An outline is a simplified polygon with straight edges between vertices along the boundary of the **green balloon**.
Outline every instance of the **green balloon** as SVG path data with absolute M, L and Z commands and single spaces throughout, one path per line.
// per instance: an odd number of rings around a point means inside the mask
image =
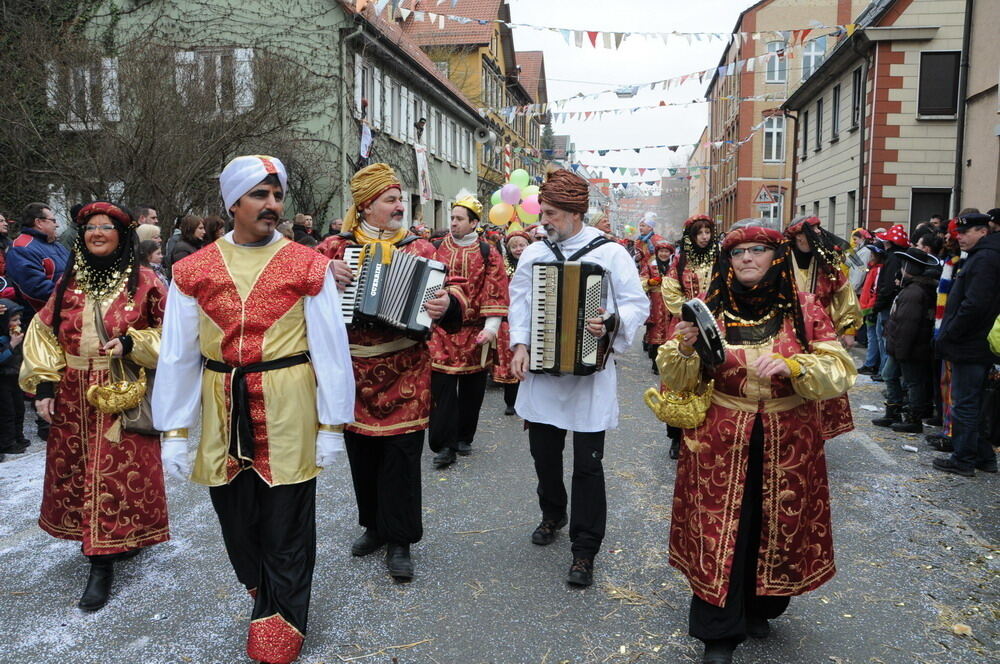
M 501 191 L 497 189 L 491 196 L 491 205 L 496 205 L 502 202 L 501 195 Z
M 511 173 L 509 182 L 516 185 L 522 189 L 528 186 L 530 182 L 530 175 L 523 169 L 516 169 Z
M 523 199 L 533 195 L 537 195 L 539 192 L 539 187 L 536 185 L 529 185 L 529 186 L 522 188 L 522 193 Z

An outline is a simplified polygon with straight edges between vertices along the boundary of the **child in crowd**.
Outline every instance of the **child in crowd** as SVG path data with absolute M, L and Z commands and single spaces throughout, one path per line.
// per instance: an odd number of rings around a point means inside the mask
M 23 433 L 25 407 L 23 394 L 18 384 L 18 375 L 20 370 L 22 354 L 21 343 L 24 337 L 21 322 L 22 306 L 9 299 L 0 299 L 0 343 L 0 461 L 7 454 L 19 454 L 24 452 L 29 444 Z

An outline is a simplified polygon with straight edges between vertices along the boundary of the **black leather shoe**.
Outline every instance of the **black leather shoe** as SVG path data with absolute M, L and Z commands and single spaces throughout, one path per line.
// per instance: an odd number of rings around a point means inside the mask
M 446 447 L 436 454 L 436 455 L 433 459 L 433 463 L 436 468 L 443 468 L 453 464 L 456 460 L 456 451 L 450 447 Z
M 976 464 L 975 468 L 980 471 L 990 473 L 998 473 L 998 465 L 996 461 L 991 462 L 984 462 Z
M 533 532 L 531 536 L 531 540 L 534 544 L 542 546 L 550 544 L 554 541 L 556 531 L 560 529 L 566 525 L 568 521 L 565 514 L 558 520 L 543 519 Z
M 680 439 L 672 439 L 671 444 L 669 451 L 669 458 L 675 460 L 679 458 Z
M 472 450 L 470 442 L 460 441 L 456 443 L 455 451 L 458 455 L 465 456 L 469 456 Z
M 351 547 L 351 552 L 353 556 L 361 557 L 369 555 L 375 552 L 385 544 L 385 540 L 373 529 L 367 529 L 364 533 L 354 541 Z
M 760 639 L 766 638 L 770 633 L 771 629 L 768 620 L 764 617 L 752 615 L 747 615 L 746 622 L 746 627 L 747 635 L 753 638 Z
M 575 556 L 567 576 L 566 581 L 571 585 L 582 587 L 587 587 L 593 584 L 593 560 L 588 558 L 577 558 Z
M 388 544 L 385 558 L 388 571 L 391 576 L 397 581 L 403 582 L 412 580 L 414 573 L 414 569 L 410 554 L 409 545 Z
M 857 370 L 858 374 L 863 375 L 867 375 L 869 376 L 874 375 L 877 369 L 876 367 L 862 366 Z
M 729 640 L 721 640 L 717 641 L 709 641 L 705 643 L 705 648 L 702 659 L 702 664 L 731 664 L 733 660 L 733 654 L 736 648 L 736 644 Z
M 78 604 L 79 609 L 90 612 L 100 610 L 108 602 L 113 579 L 113 565 L 107 561 L 100 563 L 92 563 L 88 580 L 83 594 Z
M 923 420 L 923 423 L 928 426 L 939 427 L 943 426 L 943 421 L 940 415 L 934 415 Z
M 507 416 L 511 416 L 515 415 L 516 412 L 514 407 L 513 406 L 509 406 L 505 408 L 504 415 Z
M 926 441 L 931 448 L 937 451 L 949 453 L 953 451 L 953 445 L 950 437 L 940 434 L 933 434 L 925 437 Z
M 967 477 L 975 477 L 975 468 L 965 468 L 955 463 L 951 457 L 940 457 L 933 460 L 933 467 L 942 471 Z

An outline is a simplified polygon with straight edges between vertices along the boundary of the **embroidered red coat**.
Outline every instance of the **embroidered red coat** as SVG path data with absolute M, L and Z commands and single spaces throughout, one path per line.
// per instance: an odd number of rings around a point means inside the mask
M 430 388 L 431 374 L 431 357 L 427 342 L 420 342 L 403 349 L 368 357 L 361 357 L 355 354 L 355 346 L 368 347 L 401 341 L 403 335 L 387 328 L 368 325 L 350 325 L 348 329 L 348 336 L 352 349 L 352 361 L 356 384 L 355 421 L 347 426 L 346 430 L 369 436 L 389 436 L 421 431 L 427 428 L 432 400 Z M 317 248 L 328 258 L 342 260 L 346 249 L 354 243 L 353 238 L 332 235 Z M 397 250 L 432 259 L 436 253 L 435 247 L 428 240 L 407 238 L 397 245 Z M 468 304 L 463 287 L 464 279 L 448 276 L 445 289 L 460 304 L 463 313 Z
M 669 338 L 670 314 L 665 305 L 661 293 L 662 280 L 666 271 L 661 272 L 657 258 L 655 256 L 640 265 L 640 277 L 643 289 L 647 292 L 650 302 L 650 313 L 646 323 L 646 331 L 643 341 L 647 344 L 656 346 L 662 344 Z
M 106 415 L 87 402 L 86 391 L 92 385 L 109 382 L 108 358 L 98 351 L 102 344 L 95 323 L 95 311 L 93 299 L 78 291 L 74 280 L 65 292 L 59 329 L 52 331 L 55 292 L 31 323 L 25 339 L 20 381 L 22 389 L 33 393 L 40 382 L 56 382 L 55 411 L 47 444 L 45 475 L 39 526 L 54 537 L 82 542 L 84 555 L 116 554 L 169 540 L 166 498 L 158 437 L 124 432 L 118 415 Z M 166 293 L 161 281 L 148 268 L 140 268 L 138 289 L 131 301 L 124 289 L 101 305 L 103 322 L 110 339 L 128 333 L 135 344 L 129 358 L 148 370 L 156 368 Z
M 757 346 L 729 345 L 726 362 L 714 371 L 714 393 L 704 421 L 697 429 L 685 430 L 675 485 L 670 534 L 670 563 L 685 574 L 694 593 L 711 604 L 725 606 L 746 479 L 751 431 L 758 414 L 763 420 L 764 440 L 762 518 L 756 589 L 757 595 L 797 595 L 820 586 L 835 574 L 827 474 L 818 402 L 846 391 L 856 379 L 854 363 L 838 341 L 828 317 L 811 295 L 800 294 L 810 348 L 803 349 L 788 319 L 773 340 Z M 661 347 L 658 362 L 664 381 L 678 389 L 693 389 L 702 374 L 697 353 L 688 358 L 679 353 L 677 340 L 671 339 Z M 759 378 L 752 366 L 758 357 L 775 353 L 796 359 L 806 371 L 798 378 Z
M 807 269 L 803 270 L 796 265 L 794 269 L 797 287 L 801 292 L 812 293 L 829 316 L 838 335 L 853 334 L 863 321 L 858 300 L 846 274 L 839 269 L 831 275 L 818 269 L 816 260 L 811 260 Z M 853 417 L 848 396 L 844 394 L 821 403 L 823 437 L 828 440 L 854 429 Z
M 482 371 L 493 363 L 493 353 L 487 351 L 484 363 L 483 345 L 477 345 L 474 340 L 483 328 L 486 317 L 506 317 L 508 305 L 508 279 L 502 258 L 494 248 L 489 248 L 488 264 L 484 265 L 482 253 L 478 242 L 466 247 L 457 245 L 450 235 L 445 237 L 437 249 L 435 259 L 447 265 L 449 276 L 464 278 L 468 305 L 464 311 L 461 329 L 453 333 L 449 333 L 439 326 L 435 326 L 429 344 L 432 360 L 432 369 L 437 372 L 453 374 L 464 374 Z

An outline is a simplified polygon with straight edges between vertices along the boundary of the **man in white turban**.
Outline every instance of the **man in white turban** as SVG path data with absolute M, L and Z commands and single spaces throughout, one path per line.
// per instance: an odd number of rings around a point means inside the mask
M 305 634 L 315 555 L 315 479 L 322 467 L 336 463 L 344 452 L 343 425 L 354 420 L 354 381 L 336 282 L 327 257 L 285 238 L 274 229 L 283 212 L 288 178 L 280 159 L 260 155 L 235 158 L 219 176 L 223 200 L 234 221 L 234 231 L 175 264 L 167 302 L 153 406 L 155 428 L 165 432 L 161 448 L 166 471 L 208 486 L 229 557 L 238 578 L 254 600 L 246 651 L 251 659 L 274 664 L 293 662 L 298 656 Z M 188 431 L 200 422 L 202 431 L 192 469 L 187 455 Z

